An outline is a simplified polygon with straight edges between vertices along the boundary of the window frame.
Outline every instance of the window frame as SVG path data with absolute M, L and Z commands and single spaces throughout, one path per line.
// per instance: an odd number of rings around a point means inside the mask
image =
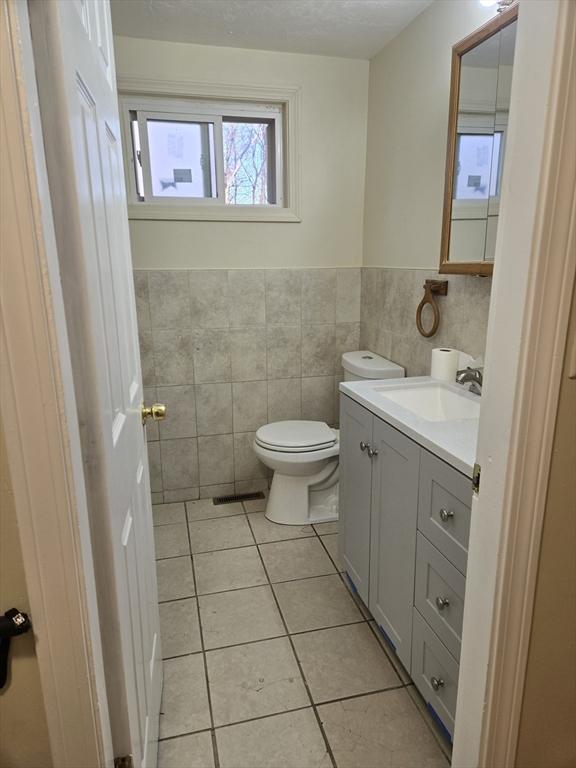
M 141 155 L 140 165 L 142 170 L 144 191 L 144 200 L 140 199 L 136 186 L 135 178 L 136 174 L 132 172 L 131 202 L 140 205 L 151 203 L 184 205 L 189 204 L 221 204 L 224 198 L 223 191 L 224 179 L 217 158 L 222 149 L 221 142 L 221 133 L 222 119 L 217 115 L 207 115 L 194 112 L 168 111 L 160 109 L 129 110 L 130 121 L 132 113 L 136 114 L 139 132 Z M 176 196 L 164 197 L 154 195 L 153 190 L 147 125 L 148 121 L 157 121 L 212 124 L 214 128 L 214 178 L 211 178 L 211 185 L 215 184 L 217 192 L 216 196 L 194 198 L 185 196 L 181 197 Z M 138 160 L 134 156 L 133 143 L 131 143 L 128 161 L 135 165 Z
M 125 170 L 129 219 L 255 221 L 300 222 L 300 160 L 298 148 L 300 88 L 267 88 L 153 81 L 137 78 L 119 78 L 118 83 L 122 132 L 125 144 Z M 187 115 L 191 121 L 209 118 L 208 122 L 214 122 L 214 117 L 237 119 L 273 121 L 275 140 L 274 165 L 276 181 L 276 202 L 264 205 L 236 204 L 224 204 L 223 167 L 221 180 L 217 169 L 218 198 L 154 198 L 142 201 L 137 192 L 135 161 L 132 139 L 131 116 L 134 112 L 144 115 L 150 113 L 162 113 L 168 117 Z M 141 151 L 147 138 L 139 126 Z M 222 140 L 222 134 L 215 130 L 215 142 Z

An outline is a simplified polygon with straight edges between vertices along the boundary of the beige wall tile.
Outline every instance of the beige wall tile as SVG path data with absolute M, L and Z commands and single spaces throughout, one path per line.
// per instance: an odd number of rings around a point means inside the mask
M 194 370 L 196 383 L 225 382 L 231 382 L 230 331 L 219 329 L 204 329 L 196 332 L 194 350 Z
M 240 432 L 255 431 L 261 426 L 267 423 L 268 415 L 267 398 L 268 386 L 266 381 L 253 381 L 249 382 L 240 382 L 232 384 L 233 392 L 233 416 L 234 432 Z
M 194 380 L 194 368 L 193 364 L 194 346 L 194 337 L 191 330 L 154 330 L 152 337 L 154 360 L 154 372 L 155 382 L 160 385 L 179 385 L 192 384 Z
M 266 270 L 266 324 L 299 324 L 301 320 L 301 274 L 300 270 L 280 269 L 280 270 Z
M 335 325 L 302 325 L 302 377 L 329 375 L 334 372 L 335 340 Z
M 233 435 L 217 435 L 215 436 L 205 436 L 198 438 L 199 464 L 199 481 L 202 486 L 231 481 L 234 479 Z
M 261 270 L 229 270 L 228 275 L 228 284 L 230 308 L 230 323 L 232 327 L 240 327 L 264 324 L 266 320 L 265 301 L 265 272 Z
M 190 301 L 188 286 L 188 272 L 183 270 L 151 270 L 148 277 L 151 323 L 153 329 L 180 329 L 189 328 L 191 324 Z
M 336 317 L 336 284 L 337 270 L 331 269 L 312 269 L 302 271 L 302 323 L 335 323 Z
M 232 387 L 230 383 L 212 383 L 208 384 L 196 385 L 195 390 L 196 399 L 197 429 L 199 435 L 231 434 L 233 430 L 232 409 Z
M 198 486 L 198 444 L 196 438 L 184 438 L 182 439 L 161 440 L 162 473 L 164 490 L 178 489 Z
M 230 345 L 232 372 L 232 381 L 249 381 L 265 379 L 267 375 L 266 362 L 266 332 L 264 327 L 252 327 L 248 329 L 232 329 L 230 333 Z
M 159 423 L 160 440 L 174 438 L 195 437 L 197 433 L 194 388 L 191 384 L 187 386 L 180 386 L 158 387 L 157 392 L 158 401 L 166 405 L 166 418 Z
M 230 305 L 228 291 L 228 276 L 226 270 L 190 270 L 189 275 L 189 284 L 191 308 L 191 319 L 193 328 L 227 328 L 229 324 L 229 309 Z

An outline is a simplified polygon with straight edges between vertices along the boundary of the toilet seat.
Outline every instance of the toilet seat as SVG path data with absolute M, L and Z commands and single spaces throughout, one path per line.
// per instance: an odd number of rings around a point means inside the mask
M 333 447 L 337 442 L 338 438 L 337 433 L 324 422 L 312 421 L 285 421 L 272 423 L 262 426 L 256 431 L 255 443 L 266 450 L 288 453 L 307 453 L 319 451 Z

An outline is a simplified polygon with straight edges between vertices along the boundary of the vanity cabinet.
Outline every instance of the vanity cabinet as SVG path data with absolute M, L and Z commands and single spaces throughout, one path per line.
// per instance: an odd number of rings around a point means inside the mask
M 372 450 L 377 452 L 371 460 L 372 474 L 370 549 L 370 571 L 368 607 L 404 666 L 409 670 L 411 655 L 412 612 L 416 540 L 415 535 L 417 516 L 420 449 L 417 444 L 383 421 L 373 416 Z
M 374 418 L 372 414 L 349 398 L 341 397 L 340 433 L 346 435 L 346 440 L 340 443 L 340 462 L 339 507 L 348 511 L 345 515 L 339 514 L 339 539 L 340 559 L 352 585 L 367 606 L 369 601 L 370 541 L 371 496 L 372 468 L 367 453 L 367 447 L 372 440 L 373 422 Z
M 369 609 L 388 642 L 450 735 L 454 725 L 464 604 L 466 566 L 472 493 L 471 480 L 378 416 L 346 395 L 342 395 L 340 430 L 340 554 L 347 577 Z

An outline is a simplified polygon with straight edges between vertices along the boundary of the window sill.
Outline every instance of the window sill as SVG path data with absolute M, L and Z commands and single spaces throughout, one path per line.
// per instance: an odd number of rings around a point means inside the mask
M 301 222 L 301 218 L 290 208 L 253 207 L 249 208 L 238 206 L 234 207 L 214 206 L 185 206 L 148 203 L 149 204 L 128 204 L 128 219 L 133 220 L 172 220 L 195 221 L 267 222 L 296 223 Z

